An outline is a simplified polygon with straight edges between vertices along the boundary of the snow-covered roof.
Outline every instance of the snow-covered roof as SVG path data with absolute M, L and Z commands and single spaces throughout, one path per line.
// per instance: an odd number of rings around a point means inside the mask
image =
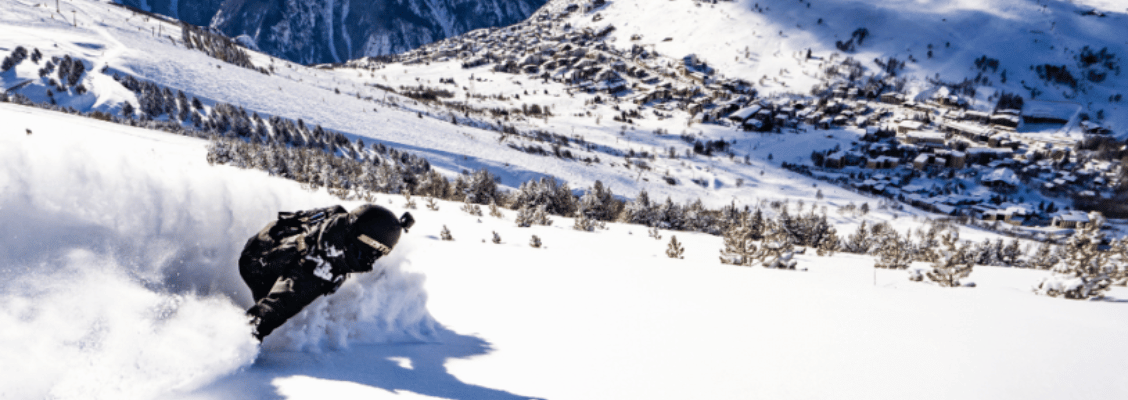
M 1069 211 L 1064 211 L 1060 213 L 1053 218 L 1058 219 L 1063 221 L 1074 222 L 1089 222 L 1089 218 L 1088 214 L 1082 211 L 1074 210 Z
M 1020 184 L 1020 180 L 1014 172 L 1008 168 L 999 168 L 982 177 L 982 182 L 1002 182 L 1011 185 L 1016 186 Z

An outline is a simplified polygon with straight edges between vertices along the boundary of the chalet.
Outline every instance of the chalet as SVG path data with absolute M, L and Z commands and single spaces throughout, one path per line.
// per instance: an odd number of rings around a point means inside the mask
M 945 121 L 940 124 L 940 129 L 945 132 L 960 136 L 979 142 L 987 142 L 993 131 L 987 127 L 960 122 L 952 121 Z
M 985 112 L 970 110 L 972 111 L 965 111 L 962 115 L 960 119 L 964 121 L 968 121 L 980 123 L 988 123 L 991 115 Z
M 1052 219 L 1051 226 L 1056 228 L 1067 229 L 1086 228 L 1089 224 L 1093 222 L 1090 214 L 1080 211 L 1073 210 L 1069 211 L 1064 211 L 1056 215 Z
M 944 133 L 932 131 L 910 131 L 904 135 L 903 141 L 910 144 L 930 145 L 943 145 L 947 141 Z
M 904 101 L 905 96 L 903 94 L 892 92 L 888 92 L 880 95 L 880 101 L 883 103 L 897 105 L 901 105 Z
M 841 152 L 836 152 L 827 155 L 824 162 L 824 167 L 827 168 L 839 169 L 846 166 L 845 159 L 845 154 Z
M 991 115 L 989 119 L 989 123 L 995 126 L 1016 129 L 1021 125 L 1022 119 L 1017 115 L 1006 113 L 997 113 Z
M 895 168 L 899 166 L 899 161 L 897 158 L 886 156 L 879 156 L 875 158 L 871 158 L 866 161 L 866 168 L 873 169 L 884 169 Z
M 1083 132 L 1083 133 L 1093 135 L 1106 135 L 1111 133 L 1110 129 L 1105 128 L 1100 125 L 1087 120 L 1081 122 L 1080 126 Z
M 983 185 L 989 187 L 1006 190 L 1012 190 L 1018 187 L 1022 183 L 1017 176 L 1011 169 L 1005 168 L 999 168 L 994 170 L 986 175 L 982 176 L 980 180 Z
M 924 125 L 923 122 L 906 120 L 899 123 L 897 127 L 897 133 L 901 134 L 905 134 L 911 131 L 918 131 L 922 129 Z
M 762 109 L 762 107 L 758 105 L 754 105 L 752 106 L 743 108 L 736 111 L 729 115 L 727 118 L 733 122 L 742 123 L 750 118 Z

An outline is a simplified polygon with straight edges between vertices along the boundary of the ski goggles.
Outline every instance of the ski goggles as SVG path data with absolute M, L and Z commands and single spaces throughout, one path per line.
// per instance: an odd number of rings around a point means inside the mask
M 359 241 L 373 248 L 378 252 L 381 257 L 387 255 L 391 252 L 391 248 L 377 241 L 366 235 L 362 234 L 358 237 Z

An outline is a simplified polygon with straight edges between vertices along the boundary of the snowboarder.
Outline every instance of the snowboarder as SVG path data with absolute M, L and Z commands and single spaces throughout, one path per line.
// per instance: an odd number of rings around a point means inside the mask
M 391 211 L 378 205 L 364 205 L 350 212 L 339 206 L 294 212 L 280 212 L 277 220 L 270 223 L 247 242 L 239 260 L 240 275 L 251 290 L 256 304 L 247 311 L 254 336 L 261 341 L 278 327 L 320 296 L 334 293 L 343 283 L 349 273 L 372 272 L 374 261 L 389 254 L 397 243 L 402 230 L 406 232 L 415 222 L 409 212 L 397 219 Z

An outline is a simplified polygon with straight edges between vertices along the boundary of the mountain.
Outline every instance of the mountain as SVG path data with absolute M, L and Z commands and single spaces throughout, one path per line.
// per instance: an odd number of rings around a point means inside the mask
M 375 56 L 399 53 L 429 43 L 479 28 L 510 25 L 524 20 L 543 4 L 546 0 L 433 0 L 423 1 L 389 0 L 362 2 L 326 0 L 229 0 L 224 3 L 210 25 L 232 37 L 249 35 L 263 52 L 305 64 L 341 62 L 365 56 Z
M 177 0 L 114 0 L 116 3 L 129 6 L 167 16 L 198 26 L 207 26 L 225 0 L 187 0 L 183 1 Z
M 357 2 L 349 0 L 206 0 L 190 1 L 168 0 L 113 0 L 117 3 L 168 16 L 199 26 L 211 26 L 234 38 L 245 34 L 259 50 L 277 57 L 304 64 L 335 63 L 366 56 L 378 56 L 404 52 L 432 42 L 481 28 L 511 25 L 524 20 L 548 0 L 381 0 Z

